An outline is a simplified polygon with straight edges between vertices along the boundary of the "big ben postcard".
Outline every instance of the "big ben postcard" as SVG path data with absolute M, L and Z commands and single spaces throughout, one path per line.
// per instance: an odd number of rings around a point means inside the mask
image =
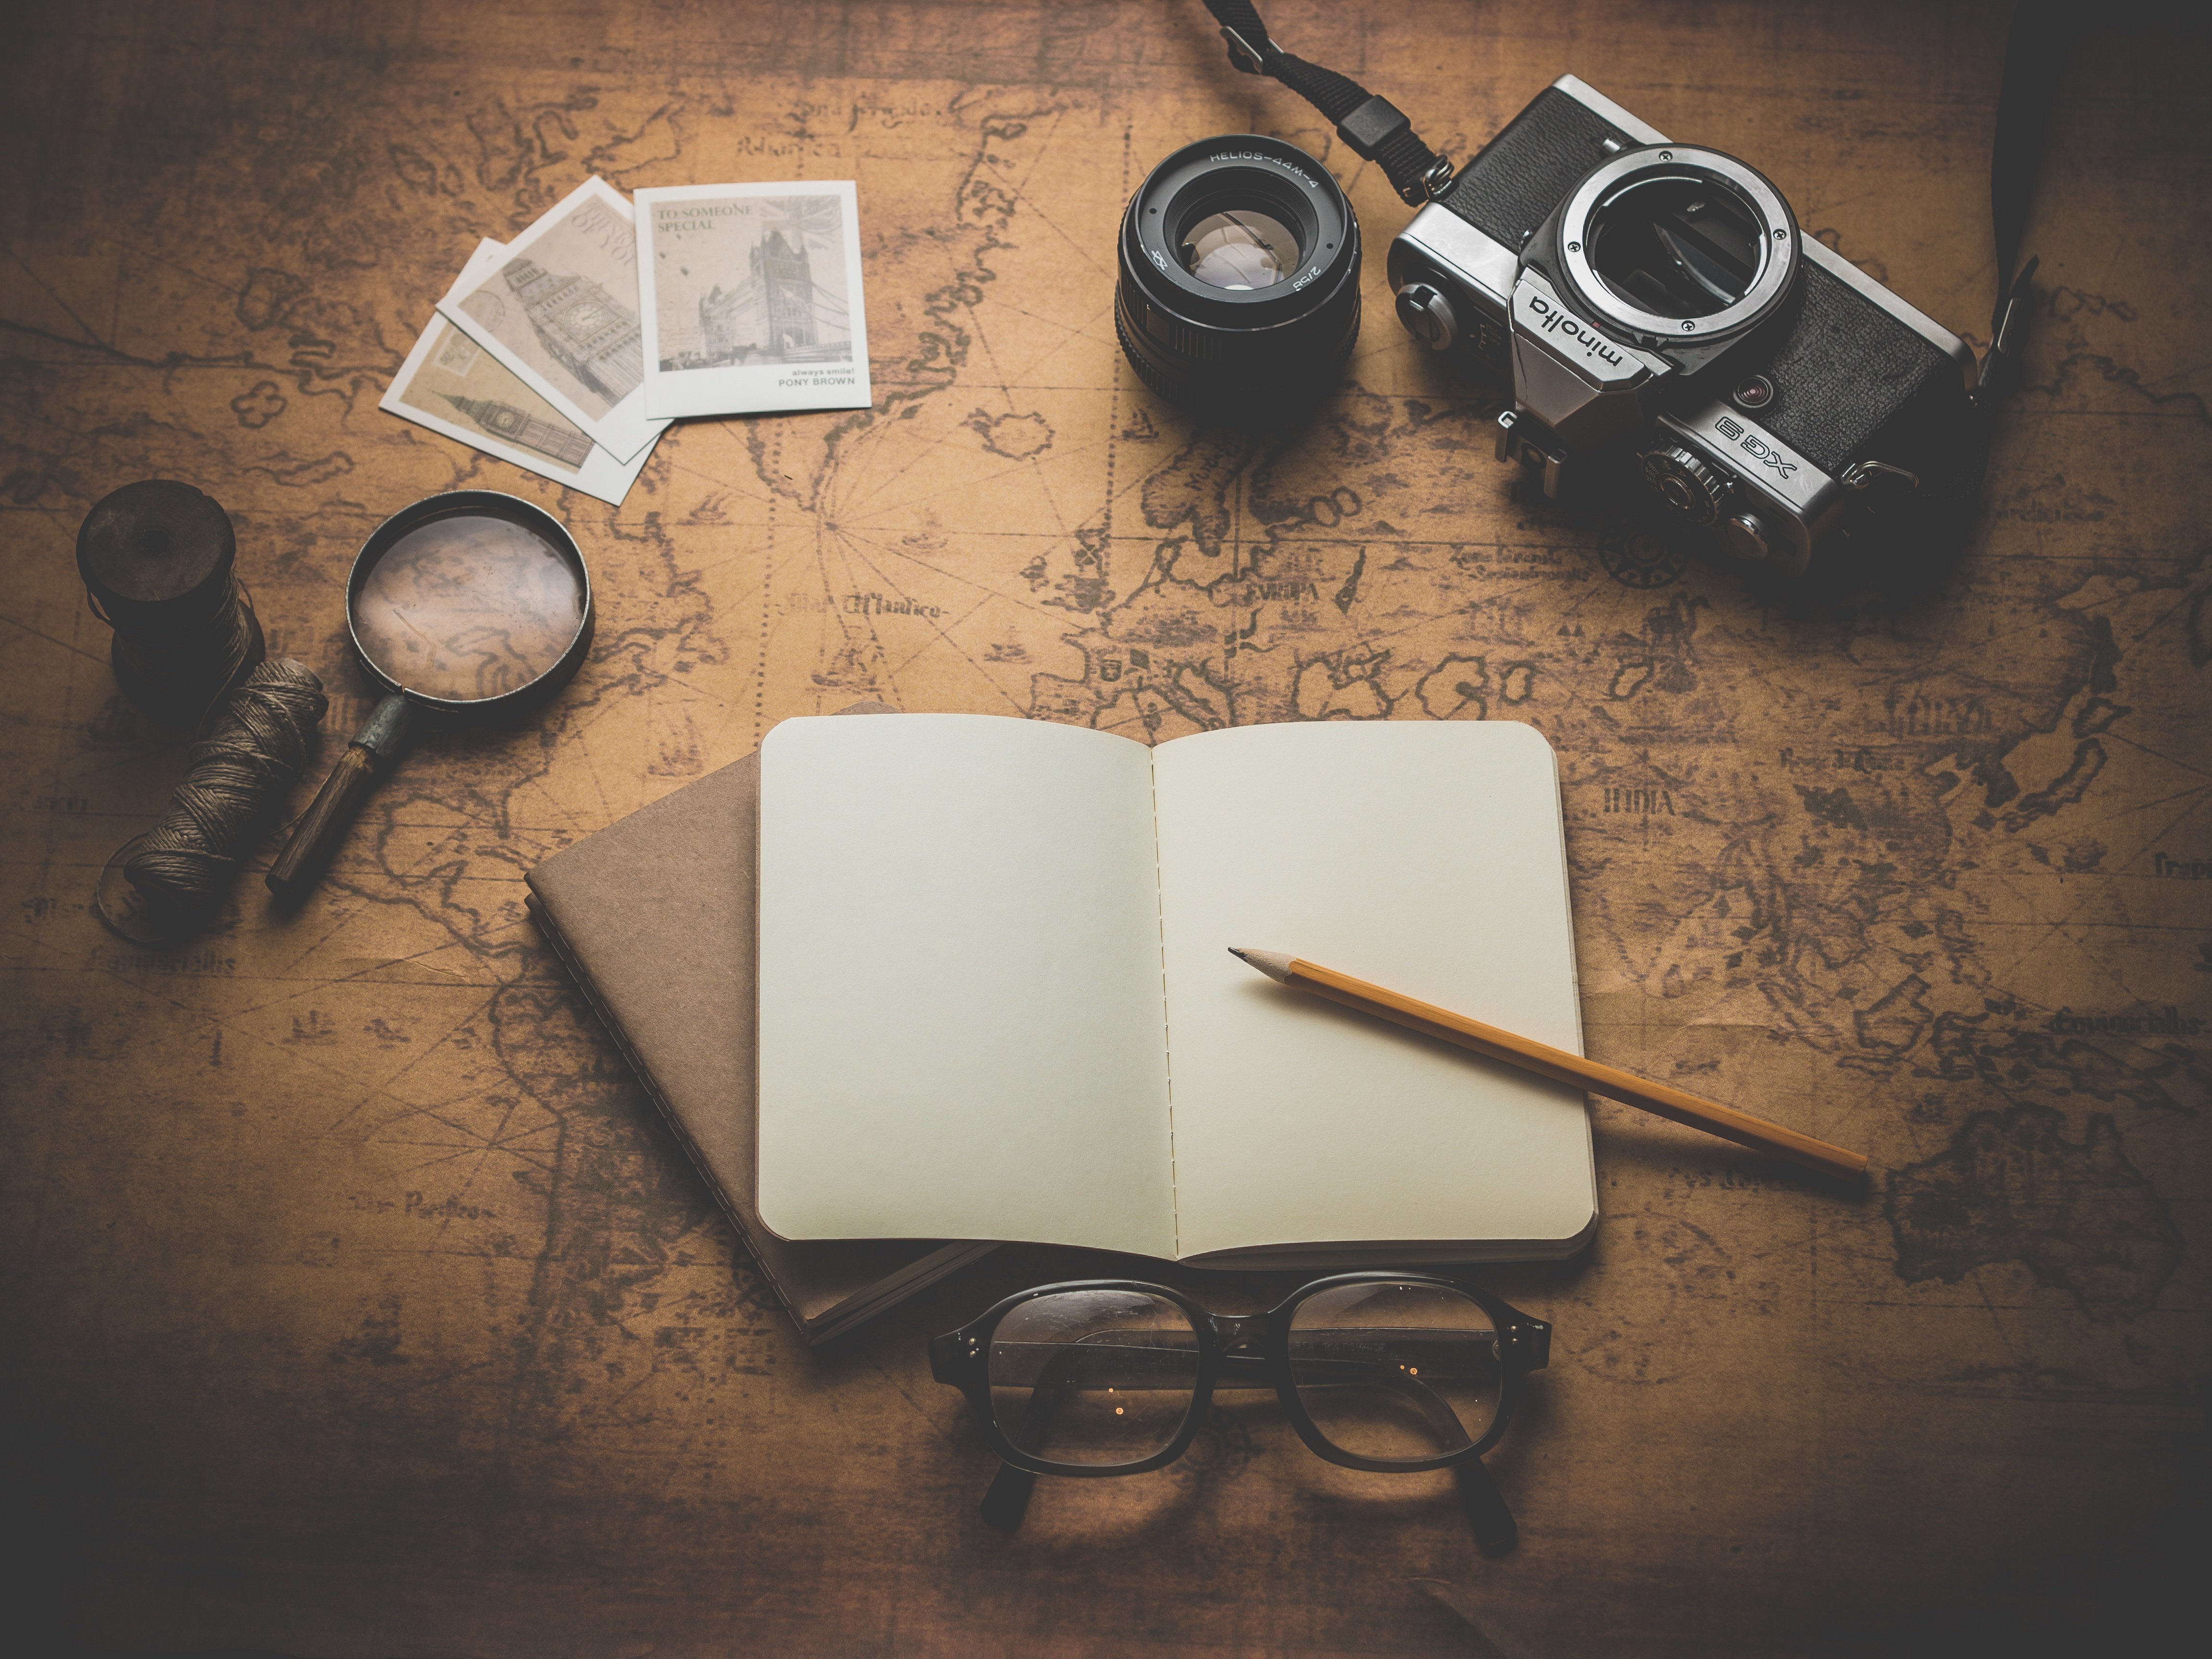
M 619 505 L 652 452 L 650 444 L 626 462 L 617 460 L 492 355 L 441 315 L 434 313 L 381 399 L 378 407 L 469 447 L 608 502 Z M 501 244 L 486 239 L 463 270 L 462 280 L 499 268 L 507 252 Z
M 617 461 L 443 317 L 434 315 L 379 407 L 471 447 L 614 505 L 619 505 L 652 451 L 647 447 L 626 462 Z
M 795 181 L 648 188 L 635 191 L 635 234 L 647 411 L 654 418 L 868 407 L 871 395 L 854 184 L 849 181 Z
M 505 261 L 483 270 L 472 262 L 438 305 L 439 312 L 619 461 L 627 462 L 645 451 L 668 423 L 646 413 L 635 245 L 630 203 L 596 176 L 571 192 L 508 245 Z

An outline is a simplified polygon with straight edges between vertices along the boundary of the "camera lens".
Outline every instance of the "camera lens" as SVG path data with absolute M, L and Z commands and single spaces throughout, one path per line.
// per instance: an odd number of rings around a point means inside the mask
M 1717 180 L 1692 177 L 1646 175 L 1601 200 L 1589 219 L 1589 263 L 1607 288 L 1631 305 L 1666 318 L 1701 318 L 1712 315 L 1740 301 L 1754 284 L 1765 257 L 1765 228 L 1747 202 Z
M 1255 134 L 1210 138 L 1180 149 L 1160 164 L 1132 198 L 1121 228 L 1116 331 L 1132 368 L 1152 391 L 1172 402 L 1209 414 L 1264 419 L 1334 387 L 1359 330 L 1359 231 L 1349 204 L 1325 170 L 1296 146 Z
M 1248 290 L 1267 287 L 1290 279 L 1300 265 L 1302 252 L 1294 233 L 1266 213 L 1248 212 L 1212 214 L 1191 227 L 1179 252 L 1185 269 L 1202 282 L 1224 289 Z

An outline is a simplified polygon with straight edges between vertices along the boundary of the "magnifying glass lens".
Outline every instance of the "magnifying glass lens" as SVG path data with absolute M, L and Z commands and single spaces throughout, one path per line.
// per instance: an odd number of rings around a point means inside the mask
M 542 702 L 573 678 L 590 647 L 592 623 L 590 584 L 580 549 L 559 521 L 527 502 L 487 491 L 460 491 L 428 497 L 380 524 L 359 552 L 349 583 L 349 624 L 365 671 L 385 693 L 339 759 L 264 878 L 281 902 L 295 902 L 313 888 L 369 789 L 404 749 L 416 708 L 453 724 L 495 720 Z
M 580 569 L 528 525 L 507 517 L 459 514 L 425 522 L 393 542 L 365 574 L 354 596 L 354 629 L 361 651 L 386 679 L 419 696 L 447 702 L 479 702 L 514 693 L 560 665 L 585 622 L 586 592 Z

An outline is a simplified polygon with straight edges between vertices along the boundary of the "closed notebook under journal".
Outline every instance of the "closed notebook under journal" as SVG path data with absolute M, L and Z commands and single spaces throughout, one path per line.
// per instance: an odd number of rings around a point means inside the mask
M 1273 984 L 1228 954 L 1231 945 L 1285 950 L 1580 1054 L 1582 1047 L 1556 763 L 1540 733 L 1512 722 L 1297 723 L 1208 732 L 1152 746 L 1085 728 L 980 715 L 787 720 L 762 747 L 758 1207 L 763 1225 L 791 1240 L 954 1235 L 1078 1245 L 1239 1267 L 1539 1258 L 1571 1255 L 1592 1233 L 1597 1210 L 1589 1127 L 1581 1093 Z
M 766 1232 L 754 1211 L 755 836 L 759 795 L 758 756 L 750 756 L 681 789 L 556 854 L 528 874 L 530 910 L 591 1001 L 742 1237 L 763 1278 L 811 1345 L 840 1334 L 987 1252 L 990 1245 L 912 1237 L 798 1244 Z M 890 713 L 880 704 L 860 704 L 846 713 Z

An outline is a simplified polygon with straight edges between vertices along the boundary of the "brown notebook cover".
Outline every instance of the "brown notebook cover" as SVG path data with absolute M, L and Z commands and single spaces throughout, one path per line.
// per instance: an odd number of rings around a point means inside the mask
M 528 874 L 528 908 L 664 1114 L 811 1346 L 843 1332 L 988 1252 L 990 1243 L 919 1240 L 786 1242 L 762 1227 L 756 1206 L 758 755 L 750 756 L 684 787 L 553 856 Z M 840 713 L 892 713 L 870 702 Z

